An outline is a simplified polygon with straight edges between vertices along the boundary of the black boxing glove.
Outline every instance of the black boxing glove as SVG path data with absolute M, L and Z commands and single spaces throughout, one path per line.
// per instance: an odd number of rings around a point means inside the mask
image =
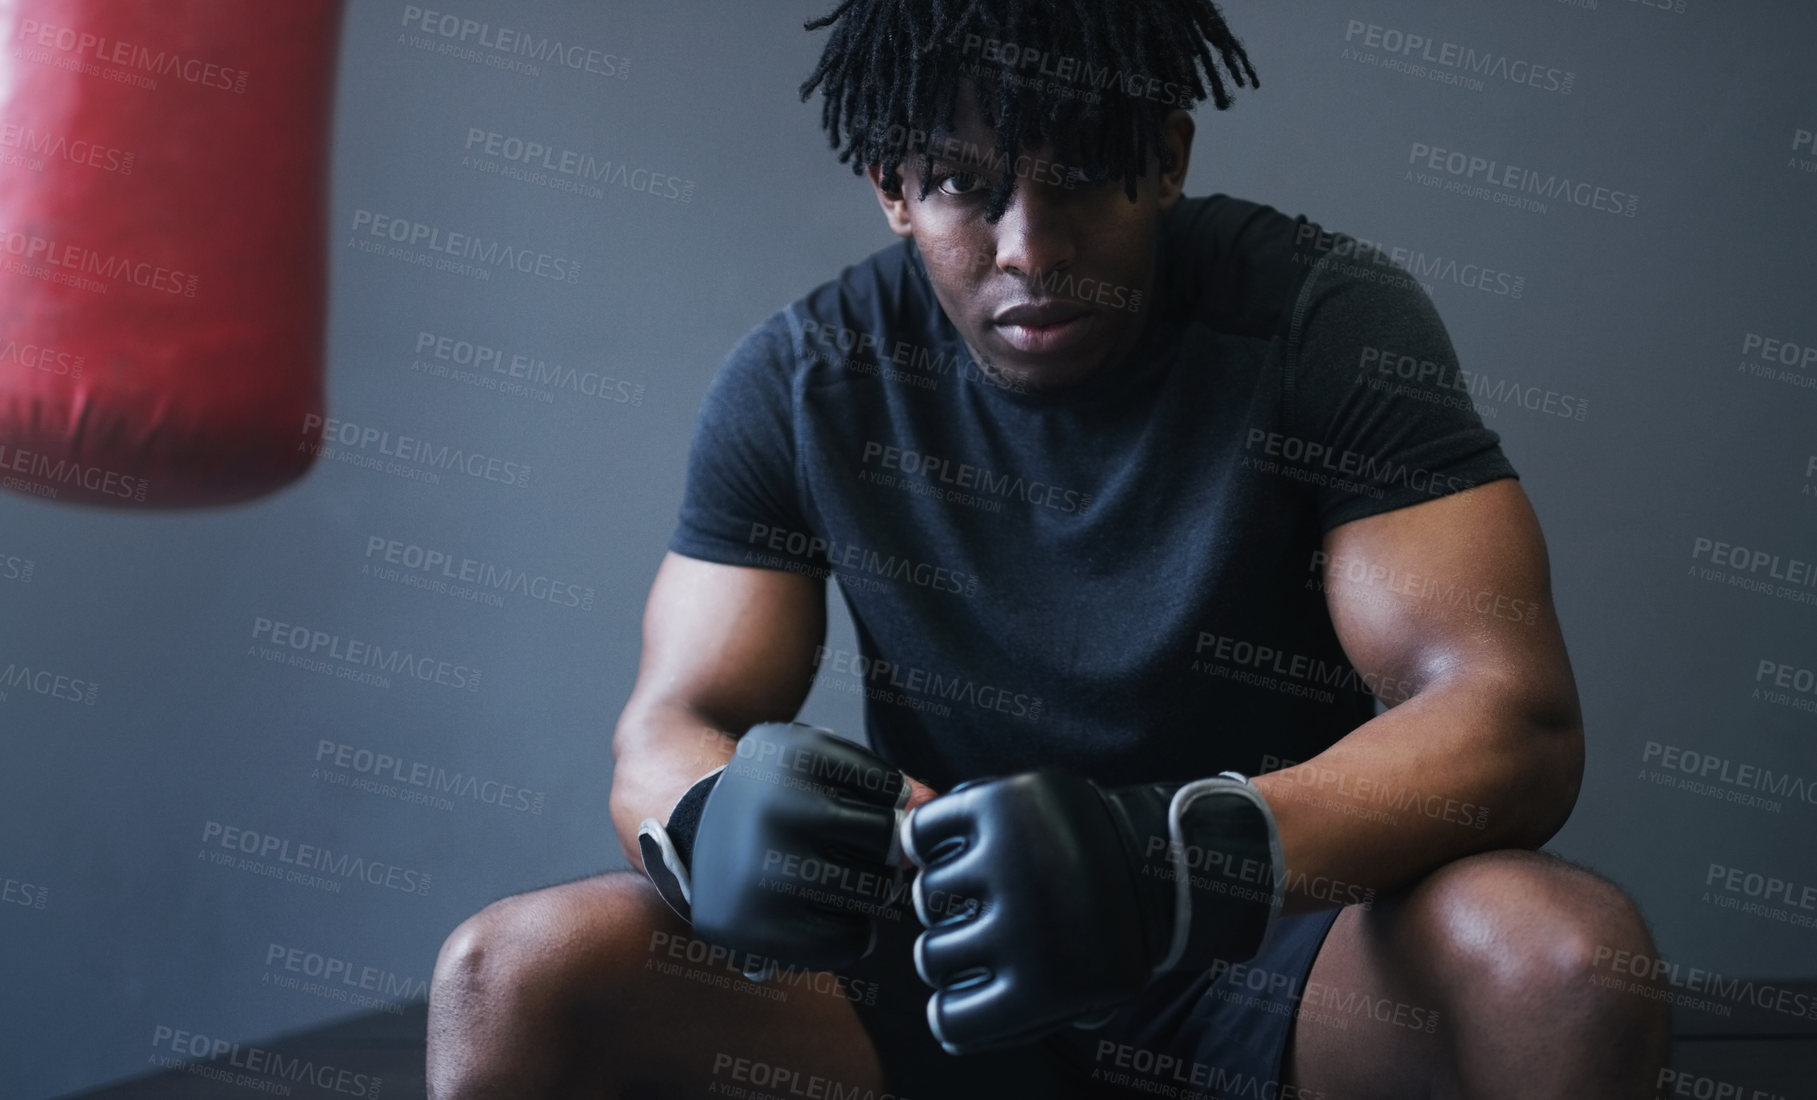
M 950 1053 L 960 1054 L 1027 1042 L 1066 1025 L 1096 1026 L 1164 970 L 1206 968 L 1218 959 L 1241 963 L 1262 951 L 1282 907 L 1284 873 L 1278 832 L 1268 805 L 1244 777 L 1232 772 L 1188 783 L 1149 784 L 1108 791 L 1058 771 L 1044 771 L 963 785 L 917 809 L 903 825 L 903 849 L 922 872 L 912 888 L 916 913 L 926 928 L 915 944 L 915 963 L 921 978 L 936 989 L 926 1008 L 932 1033 Z
M 695 784 L 677 805 L 666 827 L 646 819 L 638 834 L 647 872 L 665 897 L 705 940 L 772 962 L 818 969 L 845 967 L 869 953 L 876 939 L 875 919 L 891 915 L 905 893 L 906 871 L 899 866 L 899 828 L 910 793 L 907 776 L 870 752 L 825 730 L 798 723 L 767 723 L 752 728 L 739 741 L 731 762 Z

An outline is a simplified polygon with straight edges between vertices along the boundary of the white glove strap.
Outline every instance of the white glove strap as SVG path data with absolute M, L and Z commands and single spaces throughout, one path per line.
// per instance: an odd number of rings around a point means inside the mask
M 1258 808 L 1267 825 L 1271 862 L 1268 885 L 1272 895 L 1270 912 L 1257 953 L 1264 949 L 1272 937 L 1285 901 L 1284 860 L 1278 832 L 1270 806 L 1244 775 L 1227 770 L 1216 777 L 1188 783 L 1177 790 L 1169 806 L 1168 819 L 1171 858 L 1175 880 L 1174 934 L 1168 955 L 1153 969 L 1157 975 L 1174 967 L 1185 953 L 1192 927 L 1191 867 L 1183 820 L 1188 808 L 1201 797 L 1244 798 Z

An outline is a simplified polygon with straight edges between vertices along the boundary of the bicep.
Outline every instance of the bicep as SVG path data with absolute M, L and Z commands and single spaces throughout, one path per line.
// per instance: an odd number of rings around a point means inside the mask
M 823 642 L 826 622 L 825 580 L 786 572 L 712 563 L 670 552 L 659 569 L 644 611 L 642 660 L 627 712 L 653 707 L 686 708 L 717 728 L 734 734 L 762 721 L 793 718 L 813 683 L 815 649 Z
M 1343 649 L 1366 682 L 1391 681 L 1418 692 L 1457 675 L 1508 692 L 1554 719 L 1575 722 L 1576 692 L 1552 600 L 1547 552 L 1539 523 L 1518 481 L 1507 478 L 1437 499 L 1342 524 L 1325 535 L 1323 569 L 1330 616 Z M 1398 701 L 1393 692 L 1378 692 L 1388 702 Z

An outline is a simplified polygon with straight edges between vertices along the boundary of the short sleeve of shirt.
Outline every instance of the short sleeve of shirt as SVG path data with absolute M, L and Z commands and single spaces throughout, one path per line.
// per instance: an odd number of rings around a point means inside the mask
M 1310 274 L 1302 290 L 1289 343 L 1288 422 L 1307 448 L 1319 446 L 1318 506 L 1321 530 L 1433 499 L 1502 478 L 1519 476 L 1500 448 L 1500 435 L 1485 427 L 1469 396 L 1470 372 L 1462 370 L 1448 334 L 1426 292 L 1401 269 L 1361 248 L 1348 260 L 1324 259 Z
M 683 499 L 668 549 L 681 555 L 717 563 L 763 567 L 773 563 L 768 547 L 805 543 L 811 534 L 801 504 L 793 424 L 793 348 L 784 314 L 778 313 L 751 331 L 734 348 L 707 391 L 694 430 Z M 804 558 L 796 555 L 788 564 L 799 570 Z

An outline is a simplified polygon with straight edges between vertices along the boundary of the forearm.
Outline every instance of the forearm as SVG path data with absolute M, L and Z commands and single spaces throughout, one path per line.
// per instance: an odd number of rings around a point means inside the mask
M 1536 848 L 1559 829 L 1575 801 L 1582 765 L 1581 725 L 1574 696 L 1536 695 L 1503 682 L 1461 674 L 1432 682 L 1412 698 L 1363 725 L 1314 759 L 1254 779 L 1275 815 L 1283 846 L 1290 912 L 1355 903 L 1409 884 L 1445 864 L 1474 853 L 1499 848 Z
M 684 793 L 702 776 L 730 760 L 736 748 L 735 737 L 686 707 L 660 705 L 627 710 L 620 720 L 613 742 L 615 763 L 610 798 L 610 814 L 624 854 L 634 868 L 643 869 L 638 834 L 641 822 L 650 817 L 663 822 Z

